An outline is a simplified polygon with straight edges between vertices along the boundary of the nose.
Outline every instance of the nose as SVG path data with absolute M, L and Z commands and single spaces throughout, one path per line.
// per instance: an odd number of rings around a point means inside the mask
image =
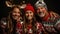
M 20 14 L 18 13 L 14 14 L 17 16 L 20 16 Z
M 30 15 L 28 12 L 28 17 Z
M 30 13 L 28 13 L 28 16 L 30 16 Z

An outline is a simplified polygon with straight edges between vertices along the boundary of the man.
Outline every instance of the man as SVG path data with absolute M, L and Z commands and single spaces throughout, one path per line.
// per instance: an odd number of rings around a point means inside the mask
M 46 4 L 42 1 L 37 1 L 35 5 L 37 10 L 37 17 L 38 15 L 40 19 L 41 17 L 42 23 L 46 31 L 50 34 L 58 34 L 56 33 L 60 32 L 60 19 L 59 15 L 53 12 L 52 11 L 48 12 Z

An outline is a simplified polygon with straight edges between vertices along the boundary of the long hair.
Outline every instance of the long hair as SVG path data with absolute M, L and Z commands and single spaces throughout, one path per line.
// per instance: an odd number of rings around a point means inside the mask
M 35 23 L 36 25 L 35 13 L 34 14 L 32 20 L 32 24 L 31 22 L 32 26 L 33 34 L 34 34 L 36 30 L 36 26 Z M 25 15 L 25 11 L 24 14 L 24 28 L 26 28 L 29 24 L 29 22 Z
M 7 27 L 9 31 L 8 30 L 8 34 L 11 34 L 13 30 L 13 25 L 12 20 L 13 22 L 12 13 L 13 9 L 16 8 L 17 8 L 21 11 L 21 9 L 17 6 L 13 6 L 15 7 L 12 7 L 10 11 L 7 19 L 8 21 L 7 20 L 8 24 L 7 22 Z M 21 16 L 22 14 L 20 11 Z

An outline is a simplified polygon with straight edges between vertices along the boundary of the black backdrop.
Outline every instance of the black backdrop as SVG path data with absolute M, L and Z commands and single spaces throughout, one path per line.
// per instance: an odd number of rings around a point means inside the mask
M 51 10 L 59 14 L 60 12 L 60 1 L 58 0 L 44 0 L 47 5 L 49 11 L 50 10 Z M 5 0 L 0 0 L 0 20 L 2 17 L 6 17 L 8 15 L 9 9 L 10 8 L 6 7 L 5 2 Z M 28 3 L 32 3 L 30 4 L 34 5 L 34 3 L 38 0 L 24 0 Z M 13 1 L 17 3 L 19 1 L 21 2 L 21 0 L 17 0 L 18 1 L 15 0 Z M 8 9 L 7 10 L 7 8 L 8 8 Z

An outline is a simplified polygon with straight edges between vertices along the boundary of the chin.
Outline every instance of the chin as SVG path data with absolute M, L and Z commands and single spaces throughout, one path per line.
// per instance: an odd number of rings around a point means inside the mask
M 28 18 L 28 20 L 31 20 L 33 18 Z
M 44 17 L 46 15 L 39 15 L 39 17 Z
M 17 20 L 17 18 L 12 18 L 15 20 Z
M 32 19 L 27 19 L 30 20 Z

